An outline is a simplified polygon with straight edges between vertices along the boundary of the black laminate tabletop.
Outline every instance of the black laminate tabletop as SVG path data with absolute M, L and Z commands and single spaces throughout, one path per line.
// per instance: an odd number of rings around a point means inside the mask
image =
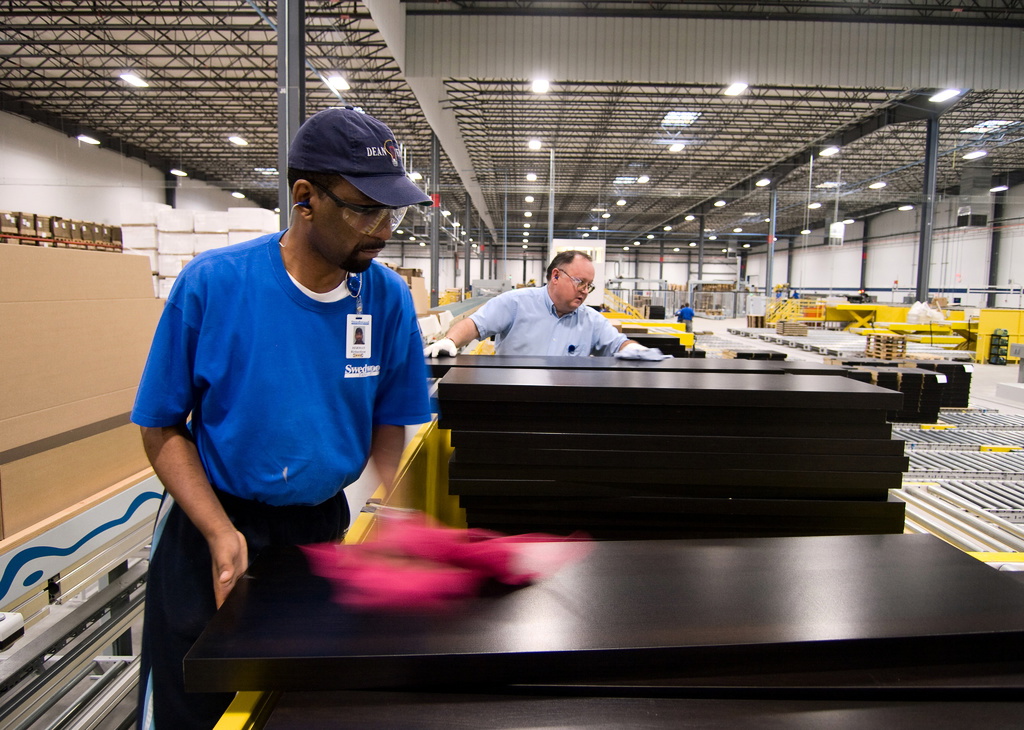
M 959 663 L 1018 658 L 1024 637 L 1024 586 L 928 534 L 714 540 L 595 542 L 587 557 L 530 586 L 478 598 L 444 612 L 392 614 L 352 611 L 330 602 L 327 585 L 309 575 L 297 549 L 261 554 L 196 643 L 183 663 L 189 691 L 401 688 L 576 681 L 603 677 L 724 676 L 740 672 L 801 672 L 928 663 Z M 537 542 L 527 548 L 542 556 L 554 546 Z
M 894 410 L 900 408 L 903 394 L 840 376 L 810 375 L 744 373 L 662 372 L 615 370 L 558 370 L 497 368 L 453 368 L 440 380 L 438 393 L 442 404 L 447 400 L 583 403 L 630 403 L 638 405 L 666 405 L 870 409 Z
M 785 362 L 693 358 L 674 358 L 658 361 L 626 360 L 613 357 L 535 356 L 459 355 L 455 357 L 426 358 L 427 365 L 436 378 L 453 368 L 478 367 L 476 368 L 567 370 L 593 370 L 658 371 L 744 373 L 783 373 Z M 837 374 L 844 369 L 839 366 L 833 366 Z

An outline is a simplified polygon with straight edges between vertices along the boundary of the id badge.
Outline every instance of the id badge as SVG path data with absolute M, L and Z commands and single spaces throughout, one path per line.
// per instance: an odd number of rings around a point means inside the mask
M 363 314 L 351 314 L 347 316 L 346 356 L 350 359 L 365 359 L 371 357 L 372 316 Z

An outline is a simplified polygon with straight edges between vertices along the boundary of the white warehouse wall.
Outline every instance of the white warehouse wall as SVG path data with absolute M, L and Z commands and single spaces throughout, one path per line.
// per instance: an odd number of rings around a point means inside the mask
M 23 212 L 81 220 L 116 226 L 121 224 L 123 207 L 142 202 L 165 203 L 164 174 L 139 160 L 125 157 L 115 151 L 82 143 L 73 138 L 15 115 L 0 112 L 0 154 L 5 163 L 0 167 L 0 210 Z M 185 179 L 177 190 L 177 208 L 205 211 L 225 210 L 229 207 L 256 206 L 250 201 L 233 198 L 229 193 L 199 181 Z
M 956 214 L 962 199 L 950 197 L 936 204 L 929 278 L 929 287 L 933 294 L 960 299 L 963 305 L 974 307 L 986 306 L 987 293 L 980 290 L 988 287 L 992 228 L 956 228 Z M 867 261 L 864 286 L 881 301 L 901 302 L 916 291 L 920 209 L 909 211 L 892 211 L 873 217 L 868 224 Z M 844 245 L 836 247 L 823 246 L 825 231 L 819 228 L 794 242 L 791 286 L 798 291 L 853 293 L 859 288 L 864 223 L 859 222 L 847 227 Z M 1024 185 L 1018 185 L 1005 193 L 1005 202 L 998 227 L 1001 239 L 996 286 L 1019 289 L 1024 283 Z M 748 271 L 753 283 L 760 287 L 764 270 L 766 255 L 763 250 L 750 256 Z M 1002 294 L 996 299 L 997 306 L 1021 307 L 1022 294 Z M 785 261 L 780 264 L 777 252 L 773 277 L 774 283 L 784 283 L 786 275 Z

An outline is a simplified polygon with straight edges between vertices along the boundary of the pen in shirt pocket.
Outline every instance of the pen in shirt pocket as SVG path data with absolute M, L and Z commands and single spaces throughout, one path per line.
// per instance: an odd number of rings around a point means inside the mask
M 568 347 L 568 352 L 570 355 L 574 353 L 576 349 L 575 345 L 570 344 Z

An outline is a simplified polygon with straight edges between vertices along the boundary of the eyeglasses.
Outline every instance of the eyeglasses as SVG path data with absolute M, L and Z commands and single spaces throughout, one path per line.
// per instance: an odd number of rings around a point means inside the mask
M 573 276 L 569 274 L 562 269 L 556 267 L 555 270 L 559 271 L 572 281 L 576 289 L 583 292 L 590 293 L 596 289 L 595 285 L 591 283 L 586 283 L 581 279 Z
M 393 231 L 398 227 L 405 216 L 409 206 L 388 206 L 384 205 L 366 206 L 350 203 L 340 199 L 325 186 L 315 181 L 310 181 L 318 188 L 328 196 L 342 211 L 342 217 L 346 223 L 362 235 L 369 235 L 377 231 L 383 222 L 389 221 L 389 227 Z

